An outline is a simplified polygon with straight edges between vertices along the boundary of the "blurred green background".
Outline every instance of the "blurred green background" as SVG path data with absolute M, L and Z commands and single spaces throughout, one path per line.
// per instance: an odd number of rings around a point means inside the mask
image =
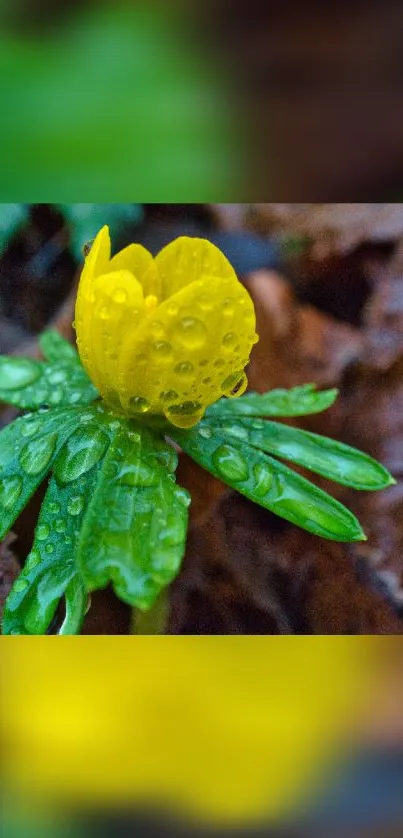
M 3 201 L 15 199 L 55 202 L 81 199 L 118 201 L 199 200 L 201 194 L 217 200 L 237 192 L 242 178 L 242 143 L 240 126 L 236 124 L 223 68 L 199 48 L 198 39 L 191 32 L 185 3 L 135 2 L 84 3 L 71 5 L 15 0 L 1 4 L 0 73 L 4 83 L 1 96 L 3 117 L 0 138 L 0 194 Z

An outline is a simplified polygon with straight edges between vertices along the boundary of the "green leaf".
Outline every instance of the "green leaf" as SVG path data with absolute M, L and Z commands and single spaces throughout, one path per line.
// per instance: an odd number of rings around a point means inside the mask
M 194 430 L 186 432 L 175 429 L 171 434 L 184 451 L 203 467 L 224 482 L 258 504 L 308 531 L 325 538 L 338 541 L 352 541 L 365 540 L 365 536 L 355 516 L 340 503 L 299 475 L 261 451 L 257 450 L 241 440 L 234 438 L 230 441 L 220 430 L 209 424 L 201 422 Z
M 77 350 L 56 330 L 50 329 L 45 331 L 39 336 L 38 341 L 45 358 L 50 362 L 58 363 L 59 362 L 66 362 L 70 361 L 72 364 L 81 365 Z
M 317 392 L 314 384 L 307 384 L 302 386 L 295 387 L 289 390 L 283 389 L 276 389 L 264 394 L 250 393 L 240 397 L 231 399 L 224 398 L 209 407 L 205 416 L 212 418 L 224 416 L 234 417 L 239 416 L 277 416 L 281 417 L 306 415 L 321 412 L 331 406 L 337 397 L 338 389 Z
M 394 484 L 395 480 L 381 464 L 366 454 L 350 446 L 329 438 L 267 420 L 257 419 L 237 419 L 236 421 L 216 424 L 214 420 L 214 430 L 225 436 L 230 436 L 243 439 L 256 448 L 294 462 L 312 471 L 346 486 L 361 490 L 378 490 Z
M 17 579 L 7 600 L 3 626 L 4 633 L 23 634 L 43 634 L 48 631 L 60 600 L 64 597 L 65 615 L 58 634 L 74 634 L 79 631 L 86 609 L 88 594 L 76 563 L 77 542 L 88 505 L 110 443 L 117 431 L 121 428 L 122 422 L 102 405 L 95 405 L 87 409 L 77 408 L 67 411 L 53 411 L 47 415 L 53 418 L 57 412 L 56 426 L 60 427 L 61 415 L 69 414 L 69 433 L 64 433 L 58 446 L 57 454 L 48 465 L 48 470 L 52 464 L 54 474 L 49 484 L 36 530 L 34 544 L 21 575 Z M 14 424 L 26 422 L 29 418 L 25 417 Z M 38 414 L 33 419 L 28 420 L 37 422 Z
M 78 544 L 77 562 L 88 590 L 102 588 L 111 582 L 117 595 L 124 601 L 143 610 L 151 607 L 162 588 L 173 580 L 178 572 L 185 548 L 189 498 L 187 491 L 176 486 L 173 472 L 178 458 L 170 446 L 147 429 L 128 423 L 117 432 L 105 459 L 83 525 Z
M 26 505 L 30 498 L 49 472 L 60 450 L 76 427 L 79 413 L 73 409 L 46 411 L 21 417 L 0 431 L 0 539 L 3 538 Z
M 48 363 L 26 358 L 18 358 L 7 356 L 0 356 L 0 400 L 6 403 L 24 409 L 34 409 L 45 406 L 54 407 L 65 407 L 73 405 L 88 404 L 98 398 L 98 392 L 91 382 L 80 362 L 74 363 L 70 360 L 58 361 L 54 363 Z M 49 345 L 50 341 L 44 341 Z
M 60 486 L 54 476 L 50 482 L 42 507 L 31 552 L 27 558 L 23 571 L 15 582 L 6 602 L 3 617 L 3 634 L 45 635 L 50 627 L 60 601 L 64 596 L 65 606 L 65 615 L 58 634 L 78 634 L 81 628 L 87 605 L 88 595 L 76 565 L 75 556 L 77 537 L 95 476 L 94 472 L 88 472 L 86 476 L 65 486 Z

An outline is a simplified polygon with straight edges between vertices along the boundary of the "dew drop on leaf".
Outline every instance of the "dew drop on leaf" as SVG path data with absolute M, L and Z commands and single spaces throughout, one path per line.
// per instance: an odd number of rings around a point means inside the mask
M 41 366 L 36 362 L 28 359 L 10 358 L 2 358 L 0 361 L 0 389 L 15 390 L 22 389 L 35 382 L 39 377 L 41 373 Z
M 213 453 L 212 458 L 214 464 L 218 472 L 224 479 L 236 482 L 248 480 L 249 474 L 249 468 L 246 461 L 237 449 L 227 444 L 223 444 Z
M 211 438 L 212 436 L 212 431 L 209 427 L 203 426 L 201 427 L 200 427 L 198 432 L 201 437 L 207 439 Z
M 36 534 L 36 538 L 40 541 L 46 540 L 48 537 L 50 533 L 50 528 L 48 524 L 41 524 L 37 527 Z
M 63 448 L 55 464 L 54 473 L 57 480 L 60 485 L 65 485 L 77 479 L 86 473 L 95 466 L 104 454 L 109 443 L 109 438 L 103 431 L 96 428 L 92 429 L 82 428 L 71 437 Z
M 29 581 L 23 578 L 18 578 L 15 582 L 12 589 L 14 592 L 19 593 L 25 591 L 29 586 Z
M 253 494 L 262 499 L 271 489 L 273 482 L 273 474 L 268 464 L 262 461 L 254 464 L 253 469 L 253 475 L 254 481 Z
M 41 423 L 38 418 L 31 419 L 33 420 L 25 421 L 21 422 L 20 427 L 20 432 L 22 436 L 26 437 L 30 437 L 36 434 L 40 427 Z
M 80 514 L 84 507 L 84 498 L 80 495 L 72 497 L 68 504 L 67 509 L 68 513 L 73 516 L 76 516 Z
M 5 477 L 0 482 L 0 505 L 7 509 L 12 508 L 20 496 L 22 489 L 22 479 L 18 476 Z
M 34 440 L 27 443 L 22 450 L 19 459 L 20 464 L 23 470 L 29 475 L 33 476 L 38 474 L 48 466 L 55 450 L 58 434 L 54 433 Z
M 56 520 L 54 527 L 56 532 L 60 534 L 61 533 L 62 533 L 66 530 L 67 524 L 65 520 L 66 519 L 61 518 Z

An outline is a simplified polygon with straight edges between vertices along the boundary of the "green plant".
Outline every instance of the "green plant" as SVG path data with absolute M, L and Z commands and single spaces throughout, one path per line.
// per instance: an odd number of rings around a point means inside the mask
M 60 600 L 64 599 L 65 611 L 58 634 L 79 633 L 92 592 L 111 583 L 117 596 L 140 612 L 149 612 L 147 631 L 152 630 L 155 607 L 155 630 L 161 631 L 167 611 L 163 592 L 178 574 L 185 549 L 190 494 L 175 482 L 178 446 L 212 474 L 253 501 L 310 532 L 324 538 L 347 542 L 366 539 L 359 522 L 347 508 L 276 458 L 292 462 L 354 489 L 378 490 L 395 482 L 386 469 L 367 455 L 342 443 L 279 423 L 274 418 L 315 414 L 333 405 L 338 390 L 317 391 L 314 384 L 266 393 L 239 395 L 247 384 L 243 371 L 255 338 L 252 304 L 221 253 L 203 240 L 181 238 L 164 249 L 155 262 L 134 244 L 110 261 L 107 232 L 102 230 L 87 257 L 76 306 L 76 328 L 81 357 L 56 331 L 46 331 L 39 340 L 45 360 L 0 357 L 0 399 L 26 412 L 0 432 L 0 538 L 6 534 L 40 484 L 51 474 L 29 556 L 7 599 L 3 619 L 3 634 L 43 634 L 49 632 Z M 216 344 L 228 349 L 218 368 Z M 223 391 L 234 398 L 218 398 Z M 147 360 L 139 373 L 142 355 Z

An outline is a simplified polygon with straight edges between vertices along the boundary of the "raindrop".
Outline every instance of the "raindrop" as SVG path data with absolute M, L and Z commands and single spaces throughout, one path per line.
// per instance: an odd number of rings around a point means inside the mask
M 263 498 L 268 493 L 272 486 L 273 482 L 273 476 L 272 471 L 268 464 L 262 461 L 263 462 L 257 462 L 253 467 L 253 473 L 254 483 L 253 492 L 256 497 Z
M 7 477 L 1 480 L 0 485 L 0 503 L 5 509 L 9 509 L 14 506 L 21 494 L 22 488 L 22 481 L 20 477 L 16 476 Z
M 236 343 L 237 343 L 238 337 L 236 333 L 232 332 L 229 332 L 223 336 L 222 343 L 223 347 L 227 350 L 232 350 Z
M 51 368 L 47 376 L 48 378 L 49 383 L 54 384 L 60 384 L 65 382 L 66 378 L 66 377 L 65 373 L 59 370 L 53 370 L 52 372 Z
M 56 502 L 50 502 L 48 506 L 49 511 L 56 514 L 60 512 L 60 504 Z
M 181 376 L 186 377 L 191 377 L 193 373 L 194 369 L 192 364 L 188 361 L 184 361 L 176 365 L 174 369 L 174 372 Z
M 225 396 L 230 397 L 234 397 L 241 394 L 246 388 L 247 384 L 247 379 L 245 375 L 242 371 L 237 371 L 229 376 L 223 381 L 221 386 L 222 392 Z
M 34 549 L 28 556 L 24 566 L 24 572 L 27 573 L 31 571 L 40 564 L 41 559 L 40 554 L 38 550 Z
M 84 428 L 79 430 L 71 437 L 63 448 L 55 464 L 54 473 L 57 480 L 60 485 L 65 485 L 78 479 L 96 465 L 104 454 L 109 444 L 109 438 L 103 431 L 95 428 Z
M 135 357 L 135 361 L 138 366 L 142 366 L 143 365 L 147 362 L 148 358 L 147 359 L 147 354 L 142 352 L 143 353 L 138 353 Z
M 59 404 L 60 402 L 63 398 L 63 390 L 59 387 L 52 391 L 49 397 L 49 403 L 53 405 Z
M 199 402 L 189 400 L 179 404 L 170 405 L 166 411 L 166 416 L 175 426 L 183 428 L 189 428 L 198 423 L 204 411 L 203 405 Z
M 187 508 L 191 502 L 191 497 L 188 491 L 184 488 L 177 486 L 175 492 L 175 496 L 179 503 Z
M 0 363 L 0 388 L 4 389 L 15 390 L 24 388 L 36 381 L 41 373 L 41 369 L 38 363 L 32 360 L 15 358 L 1 358 Z
M 249 437 L 249 434 L 247 429 L 241 425 L 235 424 L 225 424 L 220 427 L 220 429 L 223 433 L 228 434 L 239 439 L 243 441 L 248 441 Z
M 188 316 L 183 318 L 179 321 L 177 332 L 179 339 L 183 345 L 190 349 L 195 349 L 204 345 L 207 335 L 207 330 L 203 322 L 193 317 Z
M 67 524 L 65 520 L 65 519 L 60 518 L 62 519 L 57 519 L 55 523 L 55 530 L 58 534 L 63 533 L 66 529 Z
M 248 464 L 237 449 L 227 444 L 223 444 L 212 455 L 213 462 L 220 476 L 227 480 L 234 482 L 244 481 L 248 479 L 249 475 L 249 471 Z
M 76 516 L 80 514 L 84 507 L 84 500 L 82 495 L 76 495 L 71 498 L 67 507 L 68 513 L 73 516 Z
M 65 535 L 64 538 L 64 543 L 67 544 L 71 544 L 72 542 L 72 537 L 69 535 Z
M 49 525 L 45 523 L 46 524 L 39 524 L 36 531 L 36 538 L 40 541 L 46 540 L 48 537 L 50 533 L 50 529 Z
M 201 426 L 198 431 L 199 435 L 203 438 L 207 439 L 211 438 L 213 434 L 211 429 L 209 427 L 205 426 Z
M 170 303 L 168 306 L 168 314 L 173 317 L 177 315 L 179 310 L 178 305 L 174 303 Z
M 35 476 L 45 469 L 49 464 L 54 453 L 57 441 L 57 434 L 55 433 L 33 440 L 27 443 L 22 450 L 19 459 L 21 466 L 26 473 L 31 476 Z
M 41 423 L 37 417 L 33 419 L 28 421 L 22 421 L 20 424 L 19 429 L 22 436 L 27 437 L 33 436 L 37 432 L 40 427 Z
M 221 358 L 219 358 L 214 361 L 214 366 L 218 368 L 222 367 L 225 365 L 225 361 Z
M 110 310 L 108 306 L 104 305 L 99 309 L 99 310 L 98 314 L 100 318 L 100 319 L 105 321 L 109 319 L 110 317 Z
M 144 398 L 139 396 L 135 396 L 130 399 L 129 404 L 129 409 L 134 413 L 141 413 L 139 414 L 145 413 L 149 410 L 151 406 L 149 401 Z
M 152 344 L 151 349 L 152 353 L 155 359 L 160 362 L 164 362 L 169 361 L 171 354 L 172 349 L 170 344 L 166 341 L 156 341 Z
M 46 553 L 51 554 L 54 552 L 54 546 L 52 543 L 48 543 L 45 548 Z
M 18 593 L 25 591 L 29 586 L 29 581 L 21 577 L 15 581 L 13 586 L 12 591 Z
M 131 486 L 138 486 L 144 488 L 158 485 L 159 479 L 157 471 L 147 464 L 142 461 L 135 466 L 131 466 L 123 467 L 119 475 L 119 482 L 124 485 Z

